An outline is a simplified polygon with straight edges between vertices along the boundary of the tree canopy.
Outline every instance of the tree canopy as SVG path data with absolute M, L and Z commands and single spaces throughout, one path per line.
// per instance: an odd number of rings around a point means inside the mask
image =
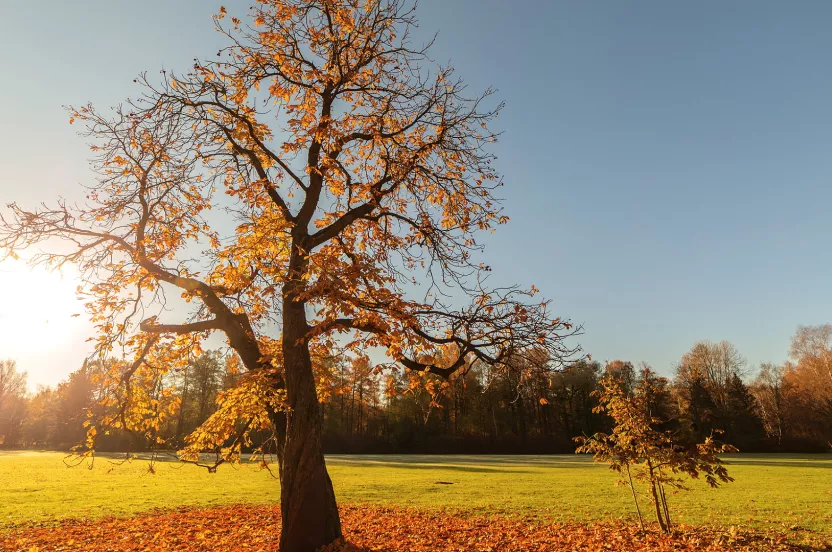
M 139 96 L 107 112 L 90 105 L 70 109 L 70 122 L 83 123 L 94 156 L 90 165 L 97 175 L 81 204 L 64 201 L 32 210 L 13 204 L 0 229 L 0 247 L 12 256 L 45 246 L 31 261 L 57 267 L 72 263 L 81 273 L 88 312 L 97 326 L 97 353 L 124 357 L 109 373 L 113 413 L 102 421 L 103 428 L 130 429 L 157 441 L 161 420 L 175 411 L 172 396 L 153 392 L 166 374 L 199 355 L 203 338 L 221 331 L 247 371 L 219 409 L 194 436 L 195 454 L 210 445 L 222 451 L 222 460 L 233 459 L 248 432 L 270 424 L 275 427 L 282 489 L 284 550 L 311 550 L 341 535 L 335 502 L 320 450 L 320 425 L 313 361 L 337 346 L 358 351 L 380 346 L 398 366 L 447 377 L 478 362 L 507 369 L 522 363 L 506 361 L 530 355 L 548 360 L 525 365 L 548 371 L 560 367 L 576 350 L 564 340 L 576 331 L 568 322 L 552 314 L 547 301 L 535 300 L 536 288 L 487 286 L 488 267 L 478 261 L 479 235 L 507 222 L 496 193 L 503 181 L 493 166 L 493 145 L 499 134 L 490 127 L 501 109 L 490 90 L 472 94 L 451 68 L 435 64 L 428 56 L 429 45 L 414 45 L 415 6 L 399 0 L 262 0 L 252 7 L 246 23 L 221 9 L 214 23 L 229 43 L 213 61 L 196 61 L 191 71 L 138 77 Z M 440 347 L 455 351 L 449 361 L 435 362 Z M 88 445 L 93 448 L 97 428 L 93 424 Z

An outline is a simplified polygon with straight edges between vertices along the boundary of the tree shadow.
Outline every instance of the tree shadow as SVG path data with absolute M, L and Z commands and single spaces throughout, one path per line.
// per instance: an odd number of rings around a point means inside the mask
M 801 468 L 809 468 L 832 469 L 832 461 L 814 461 L 810 460 L 804 461 L 773 461 L 751 460 L 737 460 L 725 459 L 726 465 L 738 467 L 745 466 L 778 467 Z
M 593 465 L 593 457 L 586 455 L 539 455 L 532 456 L 514 455 L 397 455 L 326 455 L 327 463 L 331 465 L 378 465 L 404 467 L 414 465 L 429 465 L 447 468 L 454 466 L 472 466 L 479 467 L 492 465 L 504 468 L 511 468 L 515 466 L 529 468 L 572 468 L 577 466 L 588 467 Z
M 368 468 L 393 468 L 411 470 L 428 470 L 451 471 L 474 473 L 531 473 L 527 470 L 508 469 L 474 466 L 433 464 L 426 464 L 402 462 L 398 462 L 364 461 L 356 460 L 347 462 L 334 462 L 329 466 L 344 466 Z

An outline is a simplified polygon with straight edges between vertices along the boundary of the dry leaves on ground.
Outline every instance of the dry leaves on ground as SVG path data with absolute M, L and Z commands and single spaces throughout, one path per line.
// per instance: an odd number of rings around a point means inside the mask
M 462 552 L 626 551 L 765 551 L 830 550 L 817 538 L 814 549 L 789 543 L 796 535 L 762 535 L 726 529 L 684 527 L 670 537 L 656 532 L 640 533 L 636 525 L 622 522 L 549 524 L 502 517 L 473 517 L 406 509 L 363 506 L 344 506 L 341 511 L 346 542 L 330 546 L 325 552 L 435 552 L 439 551 Z M 21 528 L 0 533 L 0 550 L 31 552 L 62 551 L 115 552 L 138 551 L 276 551 L 280 530 L 280 509 L 272 506 L 235 506 L 213 509 L 184 509 L 129 518 L 111 518 L 93 521 L 66 521 L 57 526 Z

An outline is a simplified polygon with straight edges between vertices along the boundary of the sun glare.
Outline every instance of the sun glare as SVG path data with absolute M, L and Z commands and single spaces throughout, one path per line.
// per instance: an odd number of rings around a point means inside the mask
M 0 264 L 0 355 L 13 356 L 17 353 L 41 352 L 61 349 L 77 338 L 77 332 L 83 325 L 82 303 L 75 298 L 75 291 L 78 284 L 72 273 L 61 274 L 38 268 L 30 269 L 22 262 L 7 261 Z M 82 314 L 79 318 L 72 315 Z

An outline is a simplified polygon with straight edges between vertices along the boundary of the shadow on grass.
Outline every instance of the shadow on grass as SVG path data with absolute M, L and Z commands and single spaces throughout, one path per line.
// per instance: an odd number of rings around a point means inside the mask
M 333 465 L 343 464 L 411 465 L 429 465 L 440 466 L 466 465 L 480 466 L 497 465 L 505 467 L 520 466 L 530 468 L 569 468 L 579 466 L 590 467 L 594 464 L 591 456 L 583 455 L 562 455 L 540 456 L 504 455 L 396 455 L 326 455 L 327 461 Z
M 403 462 L 374 462 L 353 461 L 349 462 L 330 463 L 329 466 L 345 466 L 367 468 L 392 468 L 410 470 L 429 470 L 452 471 L 474 473 L 532 473 L 528 470 L 506 469 L 474 466 L 456 465 L 407 463 Z
M 502 466 L 504 468 L 480 466 L 478 461 L 470 460 L 457 462 L 457 458 L 441 457 L 427 458 L 423 456 L 412 458 L 407 458 L 400 456 L 389 457 L 379 456 L 342 456 L 338 457 L 327 457 L 327 463 L 330 467 L 334 466 L 372 468 L 387 468 L 421 470 L 439 470 L 478 473 L 531 473 L 526 470 L 514 469 L 514 466 L 534 467 L 525 462 L 504 463 L 495 460 L 487 463 Z M 154 459 L 148 453 L 136 453 L 130 455 L 130 462 L 149 462 L 152 458 L 155 462 L 188 465 L 174 457 L 166 455 L 158 456 Z M 115 464 L 119 464 L 127 460 L 124 454 L 112 454 L 97 454 L 97 461 L 105 461 Z M 210 463 L 214 458 L 206 456 L 202 461 Z M 246 464 L 250 459 L 244 455 L 241 463 Z
M 587 455 L 433 455 L 374 454 L 370 455 L 326 455 L 329 466 L 360 467 L 364 468 L 383 467 L 402 469 L 443 470 L 477 473 L 530 473 L 530 470 L 605 467 L 594 463 L 592 457 Z M 723 457 L 728 465 L 737 466 L 832 469 L 832 454 L 803 455 L 791 454 L 740 454 Z M 131 461 L 148 461 L 152 459 L 160 463 L 185 465 L 172 454 L 159 454 L 155 458 L 149 453 L 130 453 Z M 117 464 L 126 461 L 126 453 L 96 453 L 96 460 Z M 36 456 L 50 451 L 2 450 L 0 456 L 14 457 Z M 213 456 L 205 455 L 203 461 L 211 463 Z M 245 454 L 241 457 L 245 465 L 250 455 Z M 69 461 L 73 460 L 69 453 L 60 453 L 67 456 Z
M 832 469 L 832 460 L 826 461 L 813 461 L 809 460 L 803 461 L 796 460 L 792 461 L 764 461 L 756 460 L 734 459 L 726 459 L 725 463 L 730 466 L 734 466 L 738 467 L 743 466 L 782 467 L 797 468 L 809 468 Z

